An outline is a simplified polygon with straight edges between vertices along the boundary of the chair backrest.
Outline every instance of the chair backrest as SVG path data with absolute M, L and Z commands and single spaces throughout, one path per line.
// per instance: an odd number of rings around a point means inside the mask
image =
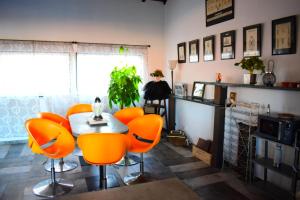
M 152 114 L 148 114 L 150 115 L 145 115 L 142 117 L 137 118 L 128 123 L 128 125 L 127 125 L 129 129 L 128 134 L 130 138 L 130 148 L 134 148 L 139 147 L 139 151 L 142 152 L 146 152 L 153 148 L 156 144 L 158 144 L 160 140 L 163 123 L 163 119 L 160 115 Z M 150 143 L 141 141 L 144 140 L 148 140 L 149 142 Z M 142 140 L 137 139 L 137 136 L 142 139 Z
M 50 158 L 56 159 L 64 157 L 69 154 L 74 150 L 75 146 L 74 139 L 67 129 L 53 121 L 46 119 L 35 118 L 26 121 L 25 125 L 28 133 L 33 140 L 35 144 L 39 146 L 41 153 Z
M 82 150 L 85 161 L 91 164 L 98 165 L 106 165 L 115 163 L 119 161 L 125 154 L 127 147 L 127 140 L 126 135 L 118 133 L 93 133 L 89 134 L 81 134 L 77 140 L 79 148 Z
M 114 115 L 118 120 L 127 125 L 129 122 L 136 118 L 140 117 L 144 115 L 144 110 L 142 108 L 138 107 L 130 107 L 132 108 L 127 108 L 117 111 Z
M 40 112 L 39 114 L 38 112 L 38 117 L 43 119 L 47 119 L 57 123 L 61 125 L 66 128 L 69 132 L 71 132 L 71 128 L 68 120 L 65 118 L 57 114 L 49 112 Z
M 70 115 L 78 113 L 88 112 L 92 112 L 92 105 L 90 104 L 78 104 L 74 105 L 68 109 L 66 116 L 67 120 L 68 119 Z

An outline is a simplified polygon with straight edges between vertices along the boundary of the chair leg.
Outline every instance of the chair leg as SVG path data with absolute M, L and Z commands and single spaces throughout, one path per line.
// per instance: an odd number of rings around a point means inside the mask
M 78 164 L 74 161 L 64 161 L 62 157 L 61 159 L 57 160 L 54 161 L 54 164 L 55 172 L 59 172 L 57 173 L 69 171 L 74 169 L 77 168 Z M 45 164 L 44 166 L 45 170 L 51 172 L 51 160 L 49 163 L 49 159 Z
M 107 183 L 106 170 L 106 166 L 99 166 L 99 176 L 100 180 L 99 181 L 100 185 L 100 189 L 107 189 Z
M 108 188 L 120 187 L 119 186 L 121 185 L 118 182 L 117 178 L 113 175 L 111 174 L 107 175 L 107 171 L 106 168 L 108 167 L 104 166 L 101 166 L 100 164 L 99 169 L 99 188 L 100 190 L 104 190 Z
M 72 182 L 60 178 L 56 179 L 55 173 L 55 168 L 54 161 L 55 160 L 51 159 L 51 175 L 50 179 L 45 180 L 40 182 L 36 185 L 33 188 L 33 193 L 38 196 L 43 197 L 49 198 L 53 198 L 71 191 L 73 187 L 74 186 Z
M 140 171 L 138 172 L 132 173 L 124 177 L 124 182 L 126 185 L 130 185 L 140 183 L 148 182 L 151 178 L 150 179 L 150 174 L 145 172 L 144 169 L 144 164 L 143 153 L 141 153 L 140 156 Z

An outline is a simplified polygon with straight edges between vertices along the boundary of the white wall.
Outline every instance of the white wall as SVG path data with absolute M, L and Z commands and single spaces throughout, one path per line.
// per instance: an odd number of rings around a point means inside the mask
M 262 36 L 262 60 L 274 59 L 275 63 L 275 72 L 278 82 L 287 81 L 300 81 L 300 22 L 299 18 L 300 10 L 300 0 L 253 0 L 249 1 L 241 0 L 235 0 L 235 18 L 231 20 L 208 27 L 205 24 L 205 0 L 169 0 L 165 10 L 165 50 L 166 54 L 165 67 L 169 59 L 177 59 L 177 44 L 183 42 L 187 42 L 195 39 L 200 39 L 200 62 L 180 64 L 174 71 L 174 76 L 175 82 L 181 82 L 188 83 L 189 88 L 188 93 L 191 94 L 193 81 L 214 81 L 216 72 L 222 73 L 222 82 L 242 83 L 243 75 L 244 71 L 239 68 L 234 66 L 234 63 L 241 60 L 243 56 L 243 27 L 259 23 L 263 23 Z M 202 105 L 180 100 L 176 102 L 176 128 L 185 130 L 194 143 L 197 141 L 196 137 L 208 138 L 212 139 L 213 128 L 212 124 L 207 123 L 207 118 L 213 117 L 213 107 L 207 107 Z M 271 105 L 271 111 L 284 112 L 288 112 L 300 115 L 300 108 L 299 104 L 300 92 L 265 90 L 238 88 L 230 88 L 230 91 L 236 91 L 238 100 L 240 101 L 255 102 Z M 298 39 L 297 44 L 297 54 L 272 56 L 271 49 L 271 20 L 289 16 L 291 15 L 298 15 L 297 25 L 298 27 L 297 35 Z M 220 60 L 220 33 L 231 30 L 236 30 L 236 59 L 228 60 Z M 203 36 L 216 35 L 216 57 L 215 61 L 203 62 Z M 281 177 L 271 175 L 271 180 L 288 188 L 287 180 Z M 166 66 L 167 79 L 170 80 L 170 70 Z M 289 163 L 292 159 L 285 154 L 284 160 Z M 212 99 L 212 87 L 206 96 Z M 189 127 L 185 124 L 191 121 Z
M 166 55 L 166 60 L 174 58 L 177 58 L 177 50 L 176 45 L 181 42 L 187 42 L 196 39 L 200 39 L 200 62 L 195 64 L 193 63 L 182 64 L 174 71 L 176 81 L 184 81 L 191 84 L 194 80 L 212 81 L 215 80 L 215 72 L 221 72 L 225 82 L 242 82 L 242 75 L 244 72 L 239 68 L 234 66 L 234 63 L 242 59 L 242 43 L 243 39 L 242 33 L 243 27 L 259 23 L 263 23 L 263 29 L 262 58 L 265 60 L 271 58 L 275 60 L 276 67 L 275 72 L 279 81 L 289 80 L 292 81 L 300 81 L 300 76 L 299 64 L 300 60 L 300 33 L 298 30 L 297 54 L 275 56 L 271 56 L 271 20 L 292 15 L 300 15 L 300 4 L 299 0 L 253 0 L 249 1 L 235 0 L 235 18 L 231 20 L 211 26 L 206 27 L 205 22 L 205 0 L 190 0 L 186 1 L 178 0 L 172 0 L 167 3 L 165 14 L 165 33 Z M 230 30 L 236 30 L 236 59 L 228 60 L 220 60 L 220 33 Z M 208 62 L 203 62 L 203 37 L 216 34 L 216 61 Z M 300 20 L 298 20 L 298 28 L 300 24 Z
M 164 5 L 159 2 L 148 1 L 144 3 L 138 0 L 41 0 L 0 0 L 0 39 L 41 40 L 70 41 L 107 43 L 144 44 L 150 44 L 149 53 L 149 65 L 150 71 L 154 68 L 161 68 L 164 63 L 164 45 L 163 41 L 164 13 Z

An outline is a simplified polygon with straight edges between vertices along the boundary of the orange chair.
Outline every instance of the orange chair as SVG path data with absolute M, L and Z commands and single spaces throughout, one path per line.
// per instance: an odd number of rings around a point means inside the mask
M 114 115 L 117 119 L 126 125 L 131 121 L 136 118 L 140 117 L 144 115 L 144 110 L 142 108 L 138 107 L 130 107 L 132 108 L 127 108 L 117 111 Z
M 71 153 L 74 150 L 75 146 L 74 138 L 71 135 L 64 127 L 52 121 L 45 119 L 39 119 L 37 118 L 28 120 L 25 124 L 27 131 L 34 143 L 34 144 L 38 145 L 41 154 L 51 159 L 51 179 L 49 179 L 42 181 L 33 187 L 33 193 L 38 196 L 52 198 L 70 191 L 73 187 L 72 182 L 61 179 L 55 179 L 54 159 L 59 159 L 64 157 Z
M 42 112 L 38 114 L 38 116 L 39 118 L 46 119 L 50 120 L 59 124 L 66 128 L 70 133 L 71 135 L 71 128 L 68 120 L 61 116 L 57 114 L 49 112 Z M 76 168 L 77 168 L 78 164 L 76 162 L 68 161 L 64 161 L 62 157 L 60 160 L 55 160 L 54 166 L 55 170 L 55 172 L 63 172 L 72 170 Z M 48 171 L 51 171 L 51 163 L 49 162 L 48 161 L 45 165 L 45 169 Z
M 89 134 L 83 134 L 78 137 L 77 142 L 80 149 L 82 150 L 84 159 L 87 163 L 99 166 L 100 186 L 101 189 L 107 189 L 106 165 L 114 164 L 120 160 L 125 153 L 128 145 L 127 139 L 126 135 L 118 133 L 93 133 Z
M 145 182 L 147 174 L 144 172 L 144 168 L 143 153 L 150 151 L 153 147 L 159 143 L 161 135 L 161 132 L 163 124 L 163 120 L 161 116 L 153 114 L 148 114 L 150 115 L 145 115 L 132 121 L 128 124 L 129 131 L 127 135 L 130 142 L 130 144 L 128 148 L 128 152 L 140 153 L 140 172 L 130 174 L 124 177 L 124 181 L 127 185 L 136 183 L 141 182 Z
M 74 105 L 68 109 L 66 116 L 67 120 L 68 119 L 70 115 L 78 113 L 88 112 L 92 112 L 92 105 L 90 104 L 78 104 Z
M 68 109 L 66 116 L 67 119 L 69 119 L 69 116 L 73 114 L 88 112 L 92 112 L 93 111 L 92 106 L 91 104 L 76 104 L 72 106 Z M 77 146 L 75 150 L 73 153 L 73 155 L 78 156 L 82 156 L 82 152 L 81 151 Z
M 114 115 L 117 119 L 126 125 L 131 121 L 139 117 L 141 117 L 144 115 L 144 111 L 142 108 L 138 107 L 130 107 L 132 108 L 127 108 L 117 111 Z M 134 155 L 131 154 L 131 155 L 126 154 L 116 165 L 123 166 L 129 166 L 137 164 L 140 162 L 138 157 Z

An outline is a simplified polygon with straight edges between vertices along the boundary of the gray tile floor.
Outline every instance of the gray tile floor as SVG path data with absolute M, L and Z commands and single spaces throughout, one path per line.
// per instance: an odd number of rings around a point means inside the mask
M 250 186 L 239 180 L 234 172 L 215 169 L 208 166 L 204 163 L 193 157 L 189 149 L 174 146 L 166 141 L 163 141 L 152 150 L 144 156 L 145 160 L 145 170 L 151 173 L 153 181 L 176 177 L 181 180 L 198 194 L 203 200 L 212 200 L 218 199 L 226 200 L 273 199 L 262 191 L 253 186 Z M 33 155 L 25 144 L 15 144 L 11 145 L 0 145 L 0 200 L 41 199 L 33 195 L 32 190 L 33 185 L 42 180 L 49 178 L 50 174 L 43 169 L 43 164 L 47 159 L 40 155 Z M 65 159 L 75 161 L 80 165 L 76 169 L 71 171 L 57 174 L 57 177 L 61 177 L 67 179 L 72 180 L 75 186 L 71 192 L 71 194 L 81 193 L 90 191 L 97 190 L 99 183 L 99 173 L 97 167 L 87 165 L 80 160 L 77 156 L 70 155 Z M 107 173 L 115 175 L 115 180 L 121 187 L 125 185 L 122 180 L 126 174 L 139 170 L 139 165 L 128 167 L 119 167 L 109 166 Z

